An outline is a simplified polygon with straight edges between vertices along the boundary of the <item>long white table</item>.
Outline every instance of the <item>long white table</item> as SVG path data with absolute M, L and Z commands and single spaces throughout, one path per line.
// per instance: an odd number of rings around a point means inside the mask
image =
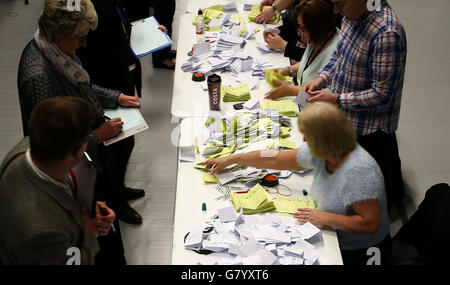
M 219 254 L 215 253 L 207 255 L 201 255 L 184 248 L 184 238 L 189 231 L 202 225 L 205 219 L 215 210 L 232 205 L 229 201 L 215 200 L 221 194 L 215 189 L 217 185 L 204 185 L 201 179 L 202 171 L 195 169 L 193 163 L 179 162 L 177 172 L 177 185 L 175 211 L 172 258 L 172 264 L 207 264 L 224 263 Z M 187 52 L 191 50 L 193 45 L 196 41 L 195 28 L 192 24 L 193 14 L 186 14 L 181 16 L 177 52 L 177 56 L 171 113 L 175 121 L 181 120 L 180 124 L 172 134 L 173 139 L 179 137 L 179 145 L 193 145 L 195 137 L 201 130 L 209 111 L 209 99 L 207 91 L 203 91 L 199 83 L 191 80 L 192 73 L 181 71 L 181 65 L 187 61 L 188 57 Z M 320 254 L 336 264 L 342 264 L 342 259 L 340 253 L 336 232 L 332 230 L 322 230 L 323 241 L 315 245 Z M 284 179 L 280 182 L 293 190 L 293 197 L 300 197 L 302 188 L 309 191 L 312 181 L 312 173 L 302 176 L 294 174 L 288 179 Z M 286 66 L 290 63 L 280 52 L 263 56 L 273 63 L 273 68 Z M 258 88 L 251 91 L 251 97 L 263 100 L 265 95 L 271 88 L 265 80 L 260 80 Z M 256 42 L 263 42 L 262 30 L 256 34 L 256 38 L 248 41 L 244 50 L 257 56 L 261 55 L 255 51 Z M 298 147 L 303 142 L 303 138 L 297 127 L 296 118 L 293 118 L 291 135 L 288 139 L 296 142 Z M 231 85 L 237 84 L 230 72 L 217 72 L 222 78 L 222 84 Z M 225 103 L 221 101 L 221 113 L 225 114 L 227 110 L 231 110 L 236 102 Z M 201 155 L 196 155 L 196 163 L 204 160 Z M 202 203 L 206 203 L 208 212 L 202 211 Z M 246 20 L 248 11 L 240 15 Z

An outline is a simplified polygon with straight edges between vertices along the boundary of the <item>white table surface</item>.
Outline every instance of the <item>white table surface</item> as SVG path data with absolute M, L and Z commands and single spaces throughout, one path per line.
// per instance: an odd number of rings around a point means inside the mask
M 188 53 L 196 42 L 195 26 L 192 24 L 193 14 L 185 14 L 180 17 L 179 35 L 177 49 L 176 67 L 175 71 L 172 103 L 171 110 L 172 118 L 176 121 L 181 118 L 206 116 L 209 112 L 209 99 L 208 92 L 202 89 L 199 82 L 192 81 L 192 73 L 182 71 L 181 67 L 189 58 Z M 279 52 L 263 55 L 256 49 L 256 42 L 264 43 L 263 36 L 263 28 L 260 24 L 260 31 L 247 41 L 247 43 L 243 50 L 248 53 L 253 57 L 256 56 L 268 60 L 274 65 L 268 68 L 285 67 L 289 65 L 289 59 L 283 56 L 283 53 Z M 256 98 L 263 101 L 265 94 L 272 88 L 263 77 L 259 82 L 257 87 L 251 91 L 251 98 Z M 216 71 L 215 73 L 221 76 L 222 80 L 222 85 L 229 85 L 234 86 L 239 84 L 230 71 Z M 221 111 L 232 108 L 232 106 L 239 102 L 223 102 L 221 98 Z M 239 15 L 247 21 L 248 12 Z M 236 13 L 230 13 L 229 14 L 236 15 Z M 267 25 L 272 27 L 274 25 Z
M 213 214 L 215 210 L 232 205 L 230 201 L 214 200 L 221 195 L 216 189 L 217 184 L 207 185 L 203 184 L 201 177 L 203 172 L 193 167 L 195 163 L 178 162 L 176 200 L 174 218 L 174 227 L 172 257 L 172 264 L 207 264 L 224 263 L 221 253 L 214 253 L 207 255 L 201 255 L 184 248 L 184 237 L 190 230 L 203 227 L 205 219 Z M 187 52 L 191 50 L 193 45 L 196 41 L 195 27 L 192 23 L 192 19 L 195 14 L 185 14 L 180 17 L 180 22 L 176 64 L 171 112 L 174 122 L 181 120 L 180 124 L 171 135 L 174 144 L 179 136 L 179 145 L 192 145 L 197 134 L 202 131 L 205 120 L 209 113 L 209 101 L 208 92 L 203 90 L 198 82 L 191 81 L 192 73 L 182 71 L 180 66 L 188 60 Z M 320 254 L 336 264 L 342 264 L 342 260 L 337 239 L 336 232 L 332 230 L 322 230 L 323 241 L 315 245 Z M 248 40 L 244 50 L 251 54 L 268 60 L 274 65 L 270 68 L 289 66 L 289 60 L 280 53 L 275 53 L 263 56 L 256 49 L 256 42 L 263 42 L 263 26 L 253 39 Z M 293 173 L 289 179 L 280 179 L 280 183 L 289 186 L 293 191 L 293 197 L 302 197 L 302 189 L 310 190 L 313 174 L 311 173 L 302 176 Z M 264 79 L 259 81 L 257 88 L 251 90 L 251 97 L 263 101 L 264 95 L 272 88 Z M 298 146 L 303 142 L 303 138 L 297 127 L 296 118 L 292 118 L 292 126 L 291 135 L 288 139 L 295 142 Z M 217 71 L 222 78 L 222 84 L 231 85 L 238 85 L 230 72 Z M 227 110 L 231 110 L 236 102 L 225 102 L 221 101 L 221 114 L 225 114 Z M 243 12 L 238 0 L 238 7 L 240 16 L 247 20 L 248 12 Z M 205 160 L 201 155 L 196 155 L 196 163 Z M 207 213 L 202 211 L 202 202 L 207 204 Z M 234 16 L 238 14 L 226 12 Z M 284 217 L 290 219 L 295 222 L 294 218 Z
M 181 264 L 213 264 L 217 262 L 220 264 L 224 262 L 220 253 L 214 253 L 207 255 L 201 255 L 184 248 L 184 238 L 187 233 L 193 229 L 202 227 L 206 218 L 214 214 L 214 210 L 232 206 L 231 201 L 214 200 L 222 194 L 216 190 L 217 184 L 211 184 L 207 185 L 203 184 L 201 177 L 203 172 L 193 167 L 194 163 L 184 162 L 178 162 L 176 201 L 175 209 L 172 260 L 172 264 L 180 265 Z M 342 260 L 335 230 L 322 230 L 323 241 L 314 244 L 321 255 L 325 257 L 334 264 L 342 264 Z M 179 127 L 181 133 L 180 138 L 180 144 L 185 145 L 192 144 L 196 136 L 196 133 L 201 132 L 203 126 L 206 118 L 197 117 L 183 119 Z M 280 179 L 280 184 L 284 184 L 293 190 L 293 197 L 303 197 L 301 192 L 304 188 L 309 192 L 313 177 L 312 173 L 301 175 L 293 173 L 289 179 Z M 286 139 L 295 141 L 298 147 L 303 142 L 301 133 L 299 133 L 295 118 L 293 118 L 291 136 Z M 204 160 L 203 156 L 197 154 L 195 164 Z M 202 203 L 206 203 L 207 207 L 207 213 L 202 211 Z M 279 216 L 284 218 L 291 219 L 291 222 L 296 222 L 294 218 L 289 217 Z M 235 183 L 231 185 L 243 185 L 240 183 Z

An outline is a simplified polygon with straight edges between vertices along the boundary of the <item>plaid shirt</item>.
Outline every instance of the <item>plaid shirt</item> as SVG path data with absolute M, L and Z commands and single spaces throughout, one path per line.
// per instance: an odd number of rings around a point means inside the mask
M 341 108 L 356 130 L 358 135 L 367 135 L 382 129 L 385 133 L 392 133 L 397 130 L 399 117 L 405 69 L 407 48 L 406 43 L 406 35 L 402 26 L 392 9 L 386 2 L 382 0 L 381 11 L 367 12 L 359 21 L 350 21 L 344 17 L 337 47 L 329 62 L 320 75 L 325 81 L 329 89 L 334 93 L 340 94 Z

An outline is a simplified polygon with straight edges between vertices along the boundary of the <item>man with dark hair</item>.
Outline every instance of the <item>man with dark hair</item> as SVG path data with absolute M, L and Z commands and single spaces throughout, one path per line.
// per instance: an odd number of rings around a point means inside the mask
M 0 226 L 2 230 L 0 236 L 0 261 L 5 264 L 66 264 L 79 251 L 79 260 L 74 260 L 74 264 L 93 264 L 99 247 L 96 237 L 108 235 L 115 217 L 114 212 L 101 202 L 97 202 L 95 209 L 95 217 L 91 218 L 86 206 L 80 207 L 75 199 L 77 191 L 76 179 L 71 169 L 80 162 L 87 144 L 89 134 L 96 115 L 90 105 L 82 99 L 73 97 L 55 97 L 41 101 L 31 113 L 29 125 L 29 136 L 25 137 L 8 153 L 0 167 Z

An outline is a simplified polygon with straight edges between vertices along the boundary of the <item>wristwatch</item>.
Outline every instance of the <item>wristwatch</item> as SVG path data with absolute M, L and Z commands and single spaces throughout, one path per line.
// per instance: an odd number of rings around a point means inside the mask
M 273 12 L 276 13 L 278 11 L 276 7 L 276 1 L 275 1 L 272 6 Z
M 341 103 L 340 94 L 338 94 L 338 97 L 336 99 L 336 105 L 339 107 L 341 107 Z
M 288 66 L 288 68 L 289 76 L 292 77 L 293 72 L 293 68 L 290 66 Z

